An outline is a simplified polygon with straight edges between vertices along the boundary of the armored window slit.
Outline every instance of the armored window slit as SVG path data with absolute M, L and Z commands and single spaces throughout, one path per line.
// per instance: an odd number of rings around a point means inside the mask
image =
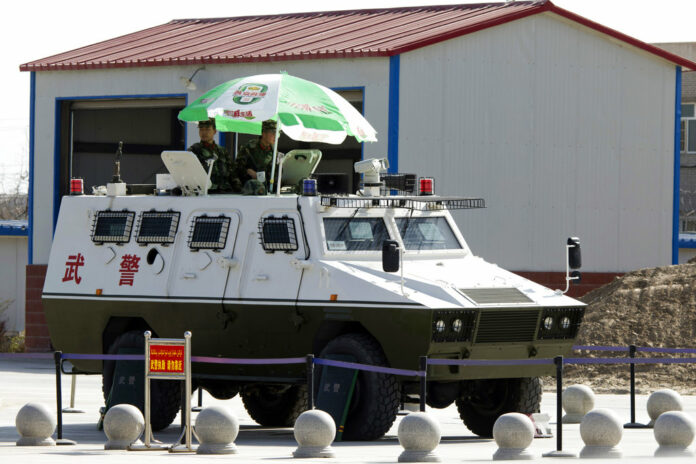
M 114 243 L 121 244 L 129 242 L 134 220 L 135 212 L 127 211 L 101 211 L 97 212 L 92 226 L 91 237 L 93 242 L 100 245 L 104 243 Z
M 225 216 L 212 217 L 204 216 L 199 216 L 194 219 L 191 226 L 188 243 L 190 248 L 195 251 L 202 249 L 208 249 L 219 250 L 225 247 L 230 225 L 230 218 Z
M 259 223 L 259 233 L 260 241 L 264 251 L 271 253 L 277 251 L 291 252 L 298 250 L 298 245 L 294 221 L 290 218 L 286 217 L 276 218 L 271 216 L 262 219 Z
M 138 225 L 138 230 L 136 236 L 136 242 L 142 245 L 156 243 L 166 245 L 174 243 L 180 217 L 180 213 L 171 211 L 162 212 L 154 211 L 147 211 L 140 214 Z

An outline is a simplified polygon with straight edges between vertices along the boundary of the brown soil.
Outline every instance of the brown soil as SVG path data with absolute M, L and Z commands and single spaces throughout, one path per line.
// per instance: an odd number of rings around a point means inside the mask
M 625 346 L 633 344 L 639 347 L 696 348 L 696 262 L 681 265 L 644 269 L 625 274 L 612 282 L 585 295 L 581 300 L 588 304 L 576 343 L 578 345 Z M 638 393 L 649 393 L 660 388 L 671 388 L 685 394 L 696 394 L 696 364 L 655 364 L 651 365 L 636 365 L 636 386 Z M 624 393 L 629 391 L 629 364 L 613 365 L 567 365 L 564 371 L 564 385 L 578 383 L 591 386 L 596 393 Z M 578 357 L 628 357 L 628 352 L 614 352 L 584 351 L 573 353 Z M 675 355 L 639 352 L 636 357 L 691 357 L 696 358 L 696 354 Z M 555 381 L 549 377 L 545 383 L 547 389 L 553 389 Z

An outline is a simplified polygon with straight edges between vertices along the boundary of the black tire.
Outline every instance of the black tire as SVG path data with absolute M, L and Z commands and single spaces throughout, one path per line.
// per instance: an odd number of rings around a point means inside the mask
M 199 385 L 199 389 L 201 387 L 217 400 L 228 400 L 234 398 L 240 391 L 239 385 L 228 381 L 215 379 L 206 379 L 202 385 Z
M 307 409 L 307 389 L 305 385 L 273 385 L 263 384 L 246 387 L 242 390 L 240 395 L 245 408 L 252 419 L 262 426 L 275 427 L 292 427 L 299 415 Z
M 492 437 L 493 426 L 498 417 L 505 413 L 516 412 L 527 414 L 539 412 L 542 394 L 542 383 L 540 378 L 519 378 L 515 379 L 498 379 L 465 381 L 462 386 L 462 396 L 455 401 L 461 418 L 466 426 L 474 433 L 482 437 Z
M 163 430 L 173 422 L 180 408 L 181 402 L 181 388 L 179 382 L 160 380 L 151 380 L 151 397 L 150 420 L 153 431 Z M 108 350 L 108 354 L 117 354 L 121 348 L 133 348 L 144 352 L 144 337 L 141 331 L 131 331 L 122 334 L 116 338 Z M 104 400 L 108 403 L 113 381 L 116 361 L 103 361 L 102 386 Z M 144 414 L 144 391 L 136 405 Z M 139 371 L 144 378 L 144 363 L 138 362 L 140 366 Z M 144 381 L 140 378 L 140 385 Z
M 399 384 L 393 375 L 359 371 L 353 395 L 348 412 L 342 439 L 359 441 L 374 440 L 382 437 L 391 427 L 397 415 L 400 403 Z M 322 349 L 320 357 L 324 358 L 330 355 L 349 355 L 355 358 L 357 363 L 369 365 L 388 366 L 386 357 L 379 343 L 372 337 L 366 334 L 351 333 L 340 336 L 331 341 Z M 321 369 L 317 369 L 316 378 L 321 379 Z

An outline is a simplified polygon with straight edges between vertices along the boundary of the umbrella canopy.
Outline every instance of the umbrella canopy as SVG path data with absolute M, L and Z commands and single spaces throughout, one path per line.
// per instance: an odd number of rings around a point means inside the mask
M 217 130 L 253 134 L 261 134 L 262 121 L 270 119 L 277 120 L 282 131 L 292 139 L 300 141 L 340 144 L 349 134 L 361 142 L 367 141 L 371 142 L 376 141 L 376 132 L 366 119 L 347 101 L 335 92 L 319 84 L 282 73 L 250 76 L 232 80 L 222 84 L 207 92 L 181 111 L 178 116 L 180 120 L 193 122 L 215 118 Z

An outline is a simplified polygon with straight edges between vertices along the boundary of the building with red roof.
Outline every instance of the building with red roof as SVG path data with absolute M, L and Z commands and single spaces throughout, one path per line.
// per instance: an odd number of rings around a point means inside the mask
M 31 73 L 31 159 L 29 257 L 27 272 L 27 303 L 29 348 L 40 349 L 48 345 L 48 334 L 41 330 L 39 297 L 62 194 L 67 195 L 70 177 L 84 177 L 87 190 L 110 180 L 116 145 L 124 141 L 123 177 L 131 184 L 151 183 L 164 168 L 158 156 L 163 149 L 183 149 L 198 140 L 196 127 L 177 122 L 177 111 L 210 88 L 234 77 L 283 71 L 335 88 L 362 111 L 378 132 L 378 143 L 362 144 L 350 140 L 339 146 L 319 146 L 325 155 L 318 171 L 348 173 L 352 190 L 359 180 L 352 175 L 352 164 L 361 158 L 388 157 L 392 170 L 436 177 L 436 193 L 486 197 L 488 209 L 455 215 L 474 253 L 550 286 L 563 286 L 565 237 L 575 235 L 583 239 L 586 290 L 632 269 L 675 263 L 678 259 L 680 70 L 696 68 L 694 62 L 591 21 L 544 0 L 204 19 L 183 19 L 20 65 L 20 69 Z M 220 133 L 220 142 L 232 150 L 248 136 Z M 299 145 L 283 137 L 281 152 Z

